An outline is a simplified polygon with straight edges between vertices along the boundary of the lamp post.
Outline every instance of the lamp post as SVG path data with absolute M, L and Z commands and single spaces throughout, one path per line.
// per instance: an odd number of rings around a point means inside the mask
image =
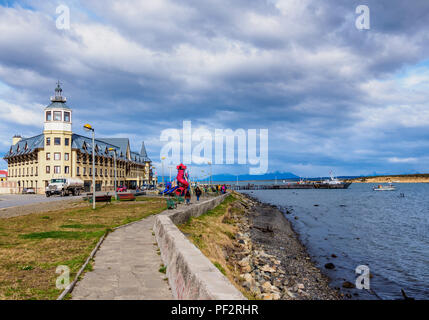
M 210 161 L 208 161 L 208 165 L 210 165 L 210 187 L 212 184 L 212 162 Z
M 84 128 L 87 131 L 91 131 L 92 133 L 92 175 L 93 195 L 93 210 L 95 210 L 96 206 L 96 200 L 95 191 L 96 193 L 95 186 L 95 133 L 94 129 L 90 124 L 86 124 L 85 123 Z
M 169 166 L 169 172 L 170 178 L 170 182 L 172 182 L 172 172 L 173 166 Z
M 152 186 L 153 184 L 155 188 L 155 181 L 157 181 L 157 174 L 155 169 L 157 168 L 153 166 L 151 167 L 152 173 L 152 182 L 151 180 Z
M 164 156 L 162 157 L 161 158 L 162 172 L 162 183 L 164 186 L 164 165 L 163 161 L 166 157 Z
M 114 148 L 109 148 L 108 150 L 109 152 L 113 152 L 114 164 L 114 184 L 115 200 L 117 200 L 117 173 L 116 156 L 116 149 Z
M 162 157 L 161 157 L 162 173 L 162 183 L 163 187 L 165 186 L 164 181 L 164 165 L 163 161 L 166 157 L 164 156 Z M 162 194 L 164 198 L 164 191 Z

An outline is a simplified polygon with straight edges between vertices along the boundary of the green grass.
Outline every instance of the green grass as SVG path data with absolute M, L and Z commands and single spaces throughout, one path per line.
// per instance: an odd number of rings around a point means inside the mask
M 217 262 L 215 262 L 213 263 L 218 270 L 224 275 L 226 276 L 226 272 L 224 268 Z
M 61 225 L 60 228 L 75 229 L 93 229 L 93 228 L 97 229 L 101 228 L 105 228 L 107 226 L 100 224 L 71 224 L 69 225 Z
M 36 213 L 22 216 L 0 219 L 0 300 L 10 299 L 15 300 L 37 300 L 56 299 L 62 290 L 57 289 L 55 285 L 57 276 L 56 268 L 61 265 L 69 266 L 70 270 L 70 279 L 73 280 L 77 272 L 82 266 L 101 237 L 115 227 L 142 219 L 151 215 L 161 212 L 166 209 L 165 201 L 157 198 L 145 198 L 144 201 L 97 205 L 97 209 L 93 211 L 91 206 L 65 208 L 53 211 Z M 86 272 L 92 270 L 93 265 L 91 261 L 85 269 Z
M 101 237 L 105 232 L 104 230 L 100 231 L 88 232 L 64 231 L 58 231 L 38 232 L 20 235 L 21 239 L 39 239 L 37 240 L 44 239 L 85 239 Z
M 160 273 L 166 274 L 167 267 L 163 265 L 162 264 L 159 270 Z

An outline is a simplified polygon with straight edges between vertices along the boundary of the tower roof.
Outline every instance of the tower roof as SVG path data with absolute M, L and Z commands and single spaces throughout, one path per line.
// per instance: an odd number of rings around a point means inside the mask
M 51 108 L 61 108 L 70 109 L 66 104 L 67 99 L 66 98 L 62 96 L 62 89 L 60 85 L 60 84 L 59 80 L 57 83 L 57 87 L 55 89 L 55 96 L 51 97 L 51 103 L 50 105 L 46 107 L 46 109 Z
M 143 140 L 141 149 L 140 154 L 141 156 L 147 158 L 148 156 L 146 150 L 144 141 Z

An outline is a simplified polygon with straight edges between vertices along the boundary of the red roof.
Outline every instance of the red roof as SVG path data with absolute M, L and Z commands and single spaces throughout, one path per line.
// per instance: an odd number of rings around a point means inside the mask
M 8 172 L 3 170 L 0 170 L 0 175 L 2 176 L 6 176 L 7 177 L 8 176 Z

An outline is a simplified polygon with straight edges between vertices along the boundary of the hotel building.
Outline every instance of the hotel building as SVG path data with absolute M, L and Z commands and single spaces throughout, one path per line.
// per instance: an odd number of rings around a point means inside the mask
M 44 109 L 44 130 L 42 134 L 29 138 L 23 138 L 19 136 L 13 136 L 12 145 L 4 158 L 8 165 L 8 181 L 15 181 L 20 192 L 23 188 L 34 188 L 39 193 L 43 193 L 50 180 L 56 178 L 79 178 L 84 181 L 86 191 L 90 190 L 92 183 L 92 139 L 72 132 L 72 111 L 66 103 L 66 98 L 62 96 L 62 90 L 59 83 L 55 90 L 55 96 L 51 98 L 51 104 Z M 151 161 L 148 157 L 143 141 L 140 153 L 131 151 L 129 138 L 96 138 L 95 143 L 95 175 L 97 191 L 110 191 L 114 189 L 114 151 L 116 153 L 117 185 L 124 185 L 130 188 L 155 183 L 152 173 Z

